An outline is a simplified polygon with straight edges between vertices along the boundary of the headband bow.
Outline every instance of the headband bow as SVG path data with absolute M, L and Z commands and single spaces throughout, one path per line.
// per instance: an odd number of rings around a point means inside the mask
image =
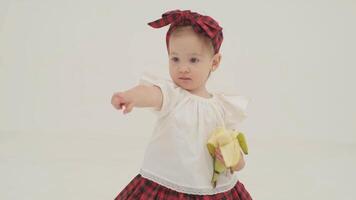
M 212 18 L 208 16 L 201 15 L 195 12 L 191 12 L 190 10 L 179 11 L 181 10 L 172 10 L 162 14 L 162 18 L 149 23 L 147 24 L 154 28 L 160 28 L 165 26 L 171 24 L 166 36 L 167 49 L 169 45 L 169 38 L 171 33 L 177 26 L 182 25 L 191 25 L 195 32 L 204 34 L 210 38 L 214 47 L 215 54 L 219 51 L 223 38 L 222 29 L 216 21 Z

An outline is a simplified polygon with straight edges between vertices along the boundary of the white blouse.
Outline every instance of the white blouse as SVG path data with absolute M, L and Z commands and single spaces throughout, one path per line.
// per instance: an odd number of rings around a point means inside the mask
M 184 193 L 200 195 L 210 195 L 227 191 L 233 188 L 238 180 L 238 173 L 225 173 L 220 175 L 217 182 L 216 188 L 212 187 L 211 181 L 213 173 L 213 160 L 207 149 L 207 142 L 211 132 L 224 123 L 226 128 L 239 130 L 239 125 L 247 116 L 245 111 L 250 99 L 244 96 L 236 95 L 229 95 L 222 93 L 212 93 L 212 98 L 205 98 L 192 94 L 176 85 L 173 81 L 145 73 L 141 78 L 139 84 L 150 85 L 156 85 L 161 89 L 163 96 L 163 101 L 161 110 L 151 109 L 157 116 L 157 121 L 150 140 L 147 146 L 140 172 L 142 176 L 166 187 Z

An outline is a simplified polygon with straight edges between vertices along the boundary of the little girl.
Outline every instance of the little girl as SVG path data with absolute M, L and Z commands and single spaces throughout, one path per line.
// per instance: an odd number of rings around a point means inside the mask
M 171 24 L 166 36 L 166 42 L 169 59 L 169 69 L 171 80 L 161 78 L 148 74 L 143 75 L 138 85 L 126 91 L 115 93 L 112 97 L 112 105 L 117 109 L 123 109 L 124 114 L 128 113 L 135 107 L 150 107 L 158 118 L 155 128 L 146 150 L 140 171 L 118 195 L 115 200 L 188 199 L 213 199 L 250 200 L 251 196 L 239 180 L 237 172 L 245 166 L 243 156 L 233 169 L 234 173 L 225 173 L 220 175 L 214 188 L 210 182 L 214 171 L 213 160 L 207 148 L 207 142 L 212 131 L 221 126 L 231 129 L 238 129 L 239 125 L 246 117 L 245 109 L 249 101 L 246 97 L 237 95 L 229 95 L 222 93 L 210 93 L 206 88 L 206 83 L 211 73 L 218 68 L 221 58 L 219 51 L 223 38 L 222 27 L 211 17 L 188 11 L 173 10 L 163 14 L 162 18 L 148 24 L 155 29 Z M 216 152 L 217 159 L 223 161 L 219 148 Z

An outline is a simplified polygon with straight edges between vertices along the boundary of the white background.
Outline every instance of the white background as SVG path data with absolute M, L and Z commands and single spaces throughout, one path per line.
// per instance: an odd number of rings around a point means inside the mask
M 242 181 L 254 199 L 355 199 L 354 189 L 356 161 L 356 96 L 355 91 L 356 57 L 356 2 L 351 0 L 267 1 L 139 1 L 90 1 L 0 0 L 0 200 L 35 199 L 113 199 L 138 172 L 146 145 L 152 131 L 155 120 L 147 109 L 134 109 L 132 113 L 124 115 L 114 109 L 109 102 L 114 92 L 128 89 L 134 86 L 143 72 L 148 71 L 168 77 L 168 64 L 165 42 L 165 34 L 168 27 L 157 29 L 150 28 L 147 23 L 159 18 L 163 12 L 175 9 L 187 9 L 211 16 L 216 19 L 224 29 L 224 41 L 221 48 L 223 57 L 220 69 L 213 74 L 208 84 L 210 90 L 236 91 L 252 99 L 248 109 L 248 117 L 241 128 L 247 136 L 250 148 L 246 167 L 240 172 Z

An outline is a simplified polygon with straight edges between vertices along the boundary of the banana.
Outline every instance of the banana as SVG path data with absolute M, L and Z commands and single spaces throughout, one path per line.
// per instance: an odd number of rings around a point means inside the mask
M 232 168 L 234 166 L 238 163 L 241 158 L 240 150 L 242 150 L 247 156 L 248 152 L 247 143 L 243 133 L 236 131 L 227 130 L 223 128 L 218 128 L 214 131 L 213 131 L 208 141 L 207 146 L 209 152 L 213 159 L 213 164 L 214 168 L 212 180 L 211 181 L 214 188 L 216 187 L 216 183 L 218 178 L 218 175 L 229 169 L 230 172 L 233 173 Z M 224 163 L 217 159 L 216 160 L 215 154 L 216 148 L 220 148 L 220 151 L 224 161 Z
M 221 173 L 225 171 L 226 170 L 226 166 L 221 161 L 217 159 L 215 159 L 214 166 L 215 172 L 220 174 Z
M 212 157 L 215 157 L 215 148 L 214 144 L 210 143 L 208 143 L 207 146 L 209 152 Z
M 222 135 L 218 135 L 216 139 L 218 146 L 224 146 L 229 144 L 233 141 L 233 137 L 229 134 L 220 134 Z
M 219 144 L 218 142 L 220 141 L 220 143 L 224 143 L 228 142 L 226 136 L 223 136 L 225 132 L 225 129 L 221 128 L 218 128 L 214 131 L 213 131 L 209 139 L 207 144 L 208 150 L 212 157 L 215 157 L 215 151 Z M 222 139 L 218 139 L 222 136 L 224 137 Z
M 237 140 L 234 140 L 229 143 L 225 145 L 219 147 L 223 158 L 225 162 L 225 166 L 228 168 L 237 165 L 241 157 L 240 151 L 240 147 Z
M 247 142 L 243 133 L 241 131 L 237 136 L 238 141 L 241 147 L 241 148 L 245 155 L 248 155 L 248 147 Z
M 214 188 L 216 187 L 218 176 L 219 174 L 215 172 L 214 171 L 213 176 L 211 182 Z

